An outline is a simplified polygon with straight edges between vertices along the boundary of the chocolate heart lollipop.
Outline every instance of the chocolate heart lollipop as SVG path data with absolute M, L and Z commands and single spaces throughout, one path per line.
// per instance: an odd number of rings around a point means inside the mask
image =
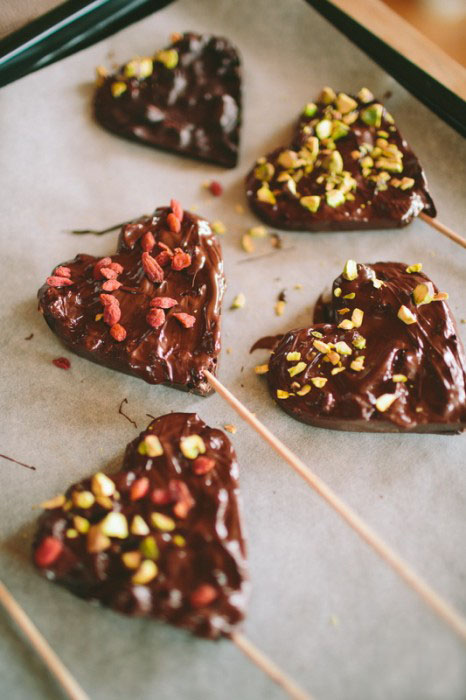
M 152 384 L 162 383 L 206 395 L 212 390 L 202 374 L 206 368 L 215 373 L 220 346 L 220 312 L 225 285 L 221 249 L 206 220 L 184 211 L 173 199 L 171 208 L 158 208 L 152 216 L 142 218 L 123 227 L 120 235 L 117 254 L 100 259 L 89 255 L 79 254 L 74 260 L 58 266 L 38 292 L 39 306 L 49 326 L 72 351 L 105 366 L 139 377 Z
M 325 88 L 317 103 L 308 103 L 299 119 L 293 140 L 289 148 L 278 148 L 257 162 L 246 178 L 247 195 L 251 208 L 259 217 L 272 226 L 291 230 L 318 231 L 389 228 L 405 226 L 422 211 L 433 218 L 437 213 L 428 191 L 425 175 L 416 157 L 399 132 L 392 117 L 383 105 L 365 87 L 354 97 L 341 93 L 336 95 L 331 88 Z
M 318 304 L 313 326 L 290 331 L 279 341 L 271 357 L 267 374 L 270 391 L 281 408 L 300 421 L 321 427 L 343 430 L 389 432 L 405 431 L 460 433 L 466 426 L 466 360 L 453 317 L 445 301 L 447 294 L 438 292 L 437 288 L 420 270 L 420 264 L 410 266 L 400 263 L 357 264 L 349 259 L 342 274 L 334 281 L 331 302 Z
M 229 634 L 243 618 L 248 588 L 245 549 L 238 503 L 238 468 L 233 447 L 223 431 L 209 428 L 196 414 L 174 413 L 155 419 L 142 434 L 127 447 L 121 472 L 108 476 L 101 472 L 70 487 L 66 493 L 42 505 L 47 511 L 41 516 L 34 544 L 34 562 L 43 575 L 65 586 L 78 596 L 99 602 L 125 614 L 157 618 L 188 629 L 196 634 L 212 638 Z
M 154 57 L 136 58 L 123 65 L 116 74 L 108 76 L 105 69 L 98 69 L 99 77 L 94 102 L 95 117 L 102 126 L 120 136 L 155 147 L 212 162 L 225 167 L 233 167 L 237 164 L 241 115 L 241 91 L 240 62 L 237 52 L 227 39 L 206 35 L 188 33 L 177 35 L 169 47 L 156 53 Z

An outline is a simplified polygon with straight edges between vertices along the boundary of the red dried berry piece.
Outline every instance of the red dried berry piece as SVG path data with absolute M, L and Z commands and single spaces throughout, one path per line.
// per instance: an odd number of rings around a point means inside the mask
M 106 292 L 110 292 L 114 291 L 118 289 L 122 286 L 122 283 L 115 279 L 109 279 L 102 284 L 102 289 L 106 291 Z
M 173 213 L 169 213 L 167 217 L 167 223 L 170 229 L 173 233 L 179 233 L 181 229 L 181 222 L 179 218 Z
M 35 563 L 40 567 L 47 567 L 54 563 L 60 555 L 63 549 L 63 545 L 61 541 L 51 536 L 47 536 L 42 541 L 36 550 L 34 555 Z
M 197 475 L 203 475 L 211 471 L 215 466 L 215 460 L 211 458 L 204 456 L 198 456 L 194 461 L 192 465 L 194 473 Z
M 166 505 L 172 502 L 172 498 L 170 493 L 167 489 L 163 489 L 157 488 L 152 491 L 151 496 L 151 500 L 154 504 L 159 505 Z
M 191 593 L 190 600 L 192 606 L 196 608 L 204 607 L 214 601 L 218 596 L 218 591 L 212 586 L 208 584 L 202 584 L 196 589 Z
M 93 268 L 93 278 L 96 280 L 101 279 L 102 275 L 101 277 L 100 271 L 102 267 L 108 267 L 111 263 L 112 262 L 110 257 L 106 257 L 96 262 Z
M 172 269 L 179 271 L 180 270 L 190 266 L 191 264 L 191 255 L 179 248 L 175 248 L 175 253 L 172 259 L 171 264 Z
M 164 278 L 164 274 L 163 270 L 160 265 L 155 258 L 151 257 L 149 253 L 145 252 L 141 255 L 142 265 L 145 273 L 149 280 L 155 283 L 161 283 Z
M 175 505 L 173 509 L 175 516 L 179 518 L 186 518 L 189 512 L 195 503 L 187 486 L 184 482 L 177 479 L 171 479 L 169 482 L 168 487 L 172 500 L 175 501 Z
M 144 235 L 141 240 L 141 246 L 143 250 L 144 251 L 150 253 L 153 249 L 155 245 L 155 239 L 153 235 L 153 234 L 149 231 L 144 234 Z
M 160 327 L 164 324 L 165 320 L 165 314 L 162 309 L 157 308 L 153 308 L 147 313 L 146 319 L 148 323 L 151 327 L 156 329 Z
M 109 267 L 104 267 L 100 268 L 100 273 L 101 277 L 103 277 L 108 280 L 115 280 L 118 276 L 117 272 Z
M 66 277 L 54 276 L 50 276 L 46 279 L 46 283 L 51 287 L 56 287 L 69 286 L 73 284 L 72 280 L 71 280 Z
M 178 200 L 174 199 L 171 199 L 170 204 L 173 213 L 178 219 L 181 222 L 183 219 L 184 214 L 183 209 L 181 205 Z
M 148 477 L 141 477 L 132 483 L 130 491 L 130 497 L 131 501 L 135 501 L 140 499 L 144 497 L 148 491 L 150 483 Z
M 116 322 L 110 329 L 110 333 L 116 341 L 121 342 L 125 340 L 127 335 L 127 331 L 123 326 Z M 105 313 L 104 318 L 105 320 Z M 111 307 L 114 308 L 116 307 Z
M 108 267 L 112 270 L 118 275 L 122 273 L 124 269 L 122 265 L 116 262 L 111 262 L 109 266 Z
M 155 297 L 151 300 L 150 305 L 151 307 L 165 309 L 171 308 L 179 303 L 175 299 L 168 297 Z
M 171 248 L 166 244 L 161 241 L 157 241 L 156 245 L 161 249 L 167 251 L 172 254 L 173 254 L 173 252 Z
M 167 266 L 170 262 L 174 254 L 166 250 L 164 250 L 158 254 L 155 259 L 160 266 L 163 267 Z
M 172 316 L 178 320 L 180 324 L 186 328 L 190 328 L 194 325 L 195 321 L 195 317 L 186 313 L 180 312 L 176 313 L 173 313 Z
M 70 368 L 71 366 L 70 360 L 64 357 L 59 357 L 54 359 L 53 358 L 52 363 L 57 367 L 66 370 Z
M 119 322 L 121 318 L 121 310 L 119 304 L 112 304 L 104 307 L 104 311 L 103 318 L 104 322 L 111 327 Z
M 54 272 L 54 276 L 69 278 L 71 277 L 71 271 L 69 267 L 61 266 L 60 266 L 56 268 Z
M 223 192 L 223 188 L 221 184 L 217 181 L 211 181 L 209 185 L 209 190 L 213 196 L 218 196 L 222 195 Z
M 119 306 L 119 302 L 117 298 L 114 296 L 110 294 L 100 294 L 99 296 L 100 300 L 104 307 L 116 305 Z

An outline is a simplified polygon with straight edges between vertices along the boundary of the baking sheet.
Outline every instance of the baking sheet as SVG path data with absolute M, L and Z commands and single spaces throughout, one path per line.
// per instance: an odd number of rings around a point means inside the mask
M 5 582 L 92 698 L 280 698 L 283 694 L 229 642 L 209 643 L 163 624 L 129 619 L 89 605 L 36 575 L 28 556 L 37 513 L 33 506 L 98 469 L 116 470 L 136 429 L 117 412 L 121 399 L 128 398 L 127 411 L 142 430 L 153 415 L 174 411 L 197 411 L 212 427 L 234 422 L 239 430 L 232 439 L 238 452 L 253 591 L 244 633 L 301 684 L 321 699 L 459 699 L 466 696 L 466 666 L 463 646 L 317 496 L 215 395 L 206 400 L 109 371 L 66 352 L 36 311 L 36 291 L 55 264 L 83 251 L 98 255 L 113 253 L 118 233 L 79 238 L 63 232 L 70 228 L 102 227 L 149 211 L 173 197 L 211 219 L 222 219 L 229 231 L 222 239 L 228 285 L 223 322 L 223 348 L 219 377 L 450 601 L 466 613 L 465 437 L 339 433 L 310 428 L 293 421 L 274 405 L 253 369 L 268 353 L 247 354 L 254 340 L 307 322 L 316 297 L 340 271 L 346 259 L 419 261 L 441 289 L 450 292 L 450 304 L 458 320 L 466 316 L 463 251 L 418 220 L 402 231 L 321 234 L 283 233 L 284 250 L 254 262 L 240 247 L 240 235 L 257 222 L 245 205 L 243 178 L 255 158 L 288 139 L 297 113 L 326 83 L 351 93 L 365 84 L 378 96 L 393 92 L 385 101 L 425 167 L 442 222 L 463 233 L 466 148 L 460 137 L 421 105 L 302 1 L 179 0 L 167 8 L 92 47 L 4 88 L 0 94 L 2 235 L 1 452 L 38 467 L 35 472 L 1 459 L 0 572 Z M 225 34 L 239 47 L 244 63 L 244 116 L 240 165 L 231 172 L 120 140 L 92 123 L 90 107 L 94 66 L 150 53 L 165 45 L 170 32 L 187 30 Z M 57 687 L 5 616 L 0 612 L 0 696 L 14 700 L 61 697 Z M 214 199 L 201 186 L 208 179 L 219 179 L 226 191 Z M 274 302 L 284 287 L 289 300 L 283 317 L 274 316 Z M 72 369 L 64 373 L 50 362 L 61 354 L 71 358 Z M 246 307 L 238 312 L 227 309 L 238 292 L 246 294 Z M 254 256 L 271 251 L 269 242 L 258 243 Z

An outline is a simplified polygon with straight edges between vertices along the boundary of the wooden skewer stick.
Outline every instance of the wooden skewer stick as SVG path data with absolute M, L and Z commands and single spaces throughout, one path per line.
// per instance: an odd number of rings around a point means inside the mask
M 211 385 L 228 404 L 311 486 L 355 531 L 358 535 L 370 545 L 374 550 L 423 600 L 428 606 L 466 642 L 466 619 L 457 611 L 421 578 L 404 559 L 400 556 L 388 545 L 347 505 L 282 442 L 265 426 L 213 375 L 205 369 L 204 374 Z
M 46 640 L 34 624 L 0 580 L 0 602 L 11 617 L 22 631 L 44 663 L 70 700 L 90 700 L 89 697 L 82 689 L 55 653 Z
M 440 222 L 435 218 L 431 218 L 431 217 L 422 212 L 419 215 L 423 220 L 438 231 L 458 244 L 464 248 L 466 248 L 466 239 L 461 236 Z
M 230 638 L 240 650 L 277 684 L 294 700 L 312 700 L 312 696 L 303 690 L 291 679 L 285 674 L 254 645 L 245 637 L 241 634 L 235 632 L 231 634 Z

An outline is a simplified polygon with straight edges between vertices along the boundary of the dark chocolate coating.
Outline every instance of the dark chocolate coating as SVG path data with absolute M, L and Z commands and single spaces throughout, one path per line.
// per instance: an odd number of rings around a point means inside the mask
M 242 532 L 239 503 L 238 467 L 233 446 L 222 431 L 208 427 L 196 414 L 174 413 L 157 418 L 127 447 L 121 471 L 109 477 L 116 487 L 118 496 L 112 495 L 106 508 L 96 502 L 89 508 L 80 508 L 73 504 L 72 493 L 92 490 L 91 478 L 70 487 L 66 493 L 67 505 L 47 510 L 41 515 L 33 547 L 36 566 L 45 577 L 63 585 L 82 598 L 98 601 L 104 605 L 128 615 L 156 618 L 187 629 L 198 635 L 211 638 L 229 634 L 244 617 L 249 586 L 247 572 L 245 543 Z M 88 551 L 88 534 L 71 538 L 65 533 L 76 526 L 74 517 L 79 516 L 95 526 L 110 512 L 123 513 L 127 520 L 130 534 L 124 538 L 111 537 L 111 547 L 94 554 Z M 155 561 L 159 573 L 147 584 L 134 584 L 131 579 L 135 572 L 123 563 L 121 555 L 126 552 L 137 552 L 146 536 L 155 538 L 158 551 Z M 185 518 L 176 517 L 173 510 L 175 504 L 155 505 L 151 497 L 154 490 L 167 491 L 172 480 L 185 483 L 194 502 Z M 181 438 L 193 434 L 201 436 L 206 448 L 205 456 L 215 460 L 215 468 L 203 475 L 195 475 L 192 461 L 183 456 L 179 446 Z M 46 536 L 59 541 L 63 547 L 57 559 L 47 566 L 39 566 L 37 551 Z M 158 436 L 164 451 L 164 455 L 153 458 L 139 453 L 138 447 L 148 434 Z M 206 584 L 215 590 L 215 598 L 206 605 L 192 604 L 192 593 Z M 170 531 L 163 531 L 152 524 L 151 517 L 152 512 L 162 513 L 175 521 L 176 527 Z M 147 477 L 150 485 L 146 495 L 138 500 L 131 500 L 131 485 L 142 477 Z M 141 516 L 151 532 L 144 535 L 131 535 L 131 524 L 135 515 Z M 184 545 L 176 544 L 179 535 L 185 539 Z
M 178 65 L 172 69 L 168 68 L 161 62 L 154 59 L 154 70 L 148 78 L 125 78 L 123 74 L 124 65 L 117 74 L 106 78 L 96 91 L 94 101 L 95 118 L 102 126 L 118 135 L 153 147 L 171 151 L 227 167 L 233 167 L 237 164 L 241 118 L 241 86 L 240 61 L 236 50 L 227 39 L 208 35 L 185 33 L 181 38 L 170 45 L 169 49 L 175 49 L 179 55 Z M 116 81 L 123 81 L 127 86 L 126 91 L 118 97 L 112 96 L 111 85 Z
M 344 430 L 388 432 L 461 432 L 466 426 L 466 359 L 451 311 L 445 301 L 436 301 L 416 306 L 411 295 L 415 286 L 430 280 L 421 272 L 407 274 L 404 263 L 378 263 L 358 266 L 358 277 L 351 282 L 341 276 L 334 281 L 333 290 L 341 288 L 341 296 L 333 296 L 328 304 L 319 303 L 312 327 L 292 330 L 277 344 L 269 362 L 268 383 L 272 395 L 282 409 L 300 421 L 321 427 Z M 335 367 L 313 344 L 317 339 L 311 332 L 321 333 L 324 344 L 345 341 L 352 351 L 350 356 L 341 356 L 341 364 L 346 370 L 334 375 L 330 373 Z M 355 307 L 364 312 L 362 326 L 348 330 L 336 327 L 344 319 L 351 319 Z M 292 378 L 287 370 L 297 362 L 285 359 L 289 352 L 299 352 L 307 368 Z M 386 393 L 395 394 L 397 398 L 385 412 L 380 412 L 375 405 L 377 398 Z M 403 304 L 417 316 L 417 322 L 408 325 L 396 315 Z M 365 357 L 363 371 L 354 371 L 349 364 L 361 355 Z M 351 342 L 359 335 L 366 339 L 366 347 L 359 350 Z M 312 385 L 311 378 L 322 377 L 328 379 L 322 389 Z M 295 394 L 285 399 L 277 398 L 277 389 Z M 312 389 L 304 396 L 295 395 L 307 383 Z M 405 375 L 408 381 L 396 383 L 391 379 L 395 375 Z M 385 284 L 379 289 L 374 287 L 372 279 L 374 275 Z M 355 299 L 343 299 L 345 295 L 353 293 Z M 345 308 L 349 310 L 341 315 L 337 311 Z
M 207 220 L 185 211 L 180 233 L 168 231 L 167 217 L 171 210 L 167 208 L 158 208 L 153 215 L 123 227 L 120 235 L 117 254 L 112 256 L 112 261 L 123 265 L 123 271 L 118 278 L 124 285 L 112 293 L 119 300 L 122 313 L 120 323 L 127 331 L 127 338 L 119 343 L 111 336 L 109 328 L 102 319 L 96 321 L 96 316 L 103 311 L 100 296 L 104 280 L 94 280 L 93 269 L 99 258 L 83 254 L 77 255 L 74 260 L 62 264 L 71 270 L 72 286 L 58 287 L 43 285 L 39 291 L 39 306 L 49 326 L 70 350 L 104 366 L 139 377 L 152 384 L 167 384 L 206 396 L 212 390 L 202 374 L 205 368 L 215 373 L 220 349 L 220 313 L 225 284 L 221 249 Z M 179 247 L 191 255 L 191 266 L 178 271 L 164 267 L 165 278 L 161 284 L 151 282 L 144 273 L 141 260 L 141 237 L 150 231 L 157 242 L 161 241 L 172 249 Z M 158 296 L 175 298 L 179 303 L 166 311 L 166 321 L 159 329 L 151 328 L 146 319 L 151 299 Z M 172 315 L 179 312 L 188 313 L 196 318 L 193 328 L 184 328 Z
M 277 200 L 274 205 L 257 200 L 257 192 L 262 183 L 255 175 L 255 165 L 246 177 L 246 192 L 250 206 L 257 216 L 271 226 L 287 230 L 308 231 L 330 231 L 392 228 L 405 226 L 422 211 L 432 217 L 436 216 L 435 206 L 428 192 L 426 178 L 417 158 L 396 127 L 387 118 L 387 112 L 384 107 L 380 127 L 368 126 L 360 117 L 350 126 L 349 134 L 335 141 L 335 145 L 343 160 L 343 168 L 356 180 L 357 186 L 353 193 L 354 199 L 333 208 L 325 202 L 325 182 L 317 182 L 318 178 L 328 171 L 321 165 L 316 165 L 310 174 L 305 174 L 297 183 L 295 196 L 286 190 L 284 182 L 277 181 L 277 177 L 284 169 L 276 162 L 285 147 L 277 148 L 266 156 L 266 160 L 274 166 L 275 171 L 269 185 Z M 376 184 L 363 176 L 359 160 L 353 158 L 351 153 L 357 151 L 362 144 L 369 144 L 374 146 L 380 130 L 388 133 L 388 142 L 396 145 L 403 155 L 403 173 L 392 174 L 394 178 L 413 178 L 415 183 L 412 188 L 404 190 L 390 185 L 384 190 L 376 189 Z M 298 153 L 309 137 L 315 135 L 315 130 L 310 125 L 311 121 L 323 118 L 326 105 L 318 101 L 316 114 L 312 117 L 300 116 L 290 148 Z M 318 195 L 322 198 L 318 210 L 313 214 L 300 203 L 300 197 Z M 358 109 L 366 108 L 379 101 L 363 104 L 357 97 L 352 96 L 358 103 Z M 307 127 L 308 133 L 302 131 Z

